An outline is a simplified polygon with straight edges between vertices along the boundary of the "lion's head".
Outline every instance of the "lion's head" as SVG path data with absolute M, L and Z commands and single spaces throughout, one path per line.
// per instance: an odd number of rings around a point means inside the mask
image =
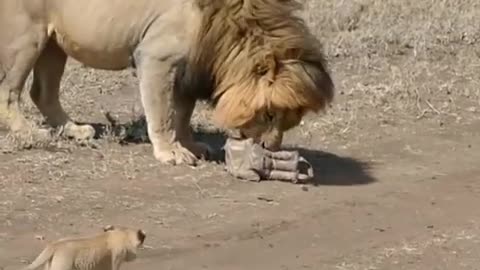
M 194 45 L 188 56 L 190 83 L 195 87 L 213 90 L 208 94 L 215 102 L 214 118 L 217 123 L 226 129 L 237 129 L 242 135 L 265 143 L 268 148 L 276 149 L 280 146 L 284 132 L 298 125 L 305 114 L 310 111 L 317 112 L 323 109 L 332 101 L 334 94 L 334 86 L 326 67 L 320 44 L 308 30 L 304 22 L 293 14 L 301 5 L 293 0 L 197 0 L 203 16 Z

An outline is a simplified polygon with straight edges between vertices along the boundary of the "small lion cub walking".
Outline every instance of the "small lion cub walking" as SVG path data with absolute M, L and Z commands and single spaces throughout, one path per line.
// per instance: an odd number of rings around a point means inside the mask
M 108 225 L 103 228 L 103 232 L 94 236 L 78 238 L 63 238 L 47 245 L 37 258 L 29 265 L 22 270 L 35 270 L 44 264 L 44 270 L 119 270 L 122 262 L 130 262 L 136 259 L 136 255 L 137 249 L 143 246 L 146 236 L 143 230 L 119 226 Z

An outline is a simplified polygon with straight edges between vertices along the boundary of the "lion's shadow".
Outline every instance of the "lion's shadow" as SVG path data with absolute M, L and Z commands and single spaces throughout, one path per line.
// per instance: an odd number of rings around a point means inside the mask
M 297 150 L 312 165 L 314 172 L 314 178 L 307 184 L 315 186 L 327 185 L 348 186 L 369 184 L 378 181 L 370 173 L 372 164 L 367 162 L 348 157 L 343 157 L 327 152 L 299 147 L 290 147 L 286 146 L 284 150 Z M 146 130 L 144 119 L 119 125 L 113 128 L 103 124 L 92 124 L 95 128 L 97 132 L 95 137 L 99 138 L 106 135 L 107 131 L 117 133 L 121 131 L 130 130 L 134 131 L 127 134 L 120 141 L 120 143 L 147 143 L 149 142 Z M 220 163 L 224 163 L 224 153 L 222 148 L 226 141 L 225 135 L 220 132 L 209 132 L 201 130 L 197 130 L 193 132 L 195 140 L 204 142 L 211 146 L 215 151 L 208 161 Z
M 316 186 L 326 185 L 347 186 L 371 184 L 378 180 L 371 174 L 372 164 L 368 162 L 349 157 L 344 157 L 336 155 L 335 154 L 322 151 L 303 148 L 296 148 L 292 147 L 291 150 L 297 150 L 312 166 L 314 170 L 314 178 L 309 184 Z
M 369 184 L 377 181 L 377 179 L 371 175 L 372 164 L 367 162 L 348 157 L 343 157 L 327 152 L 299 147 L 290 147 L 286 146 L 284 150 L 294 150 L 299 151 L 300 155 L 304 157 L 312 165 L 314 172 L 314 178 L 307 184 L 315 186 L 327 185 L 348 186 Z M 220 163 L 224 163 L 224 152 L 220 150 L 225 143 L 226 139 L 224 135 L 220 133 L 214 133 L 196 132 L 194 137 L 198 140 L 207 143 L 218 150 L 212 160 Z

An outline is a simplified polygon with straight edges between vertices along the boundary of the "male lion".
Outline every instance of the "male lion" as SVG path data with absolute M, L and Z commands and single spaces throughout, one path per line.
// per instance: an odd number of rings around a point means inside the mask
M 8 126 L 12 132 L 23 132 L 31 123 L 19 111 L 19 97 L 28 74 L 33 68 L 33 79 L 30 96 L 50 126 L 63 128 L 65 135 L 79 139 L 87 139 L 95 135 L 91 125 L 80 125 L 72 121 L 62 107 L 59 100 L 59 86 L 67 58 L 71 57 L 93 68 L 119 70 L 133 65 L 137 70 L 140 92 L 155 157 L 162 163 L 175 164 L 194 164 L 198 158 L 208 153 L 208 146 L 193 141 L 189 124 L 196 100 L 207 99 L 215 106 L 214 119 L 221 126 L 263 144 L 270 149 L 278 149 L 282 141 L 283 132 L 299 124 L 302 117 L 309 111 L 318 112 L 333 100 L 334 86 L 325 66 L 319 43 L 308 31 L 303 21 L 292 14 L 301 6 L 294 0 L 59 0 L 1 0 L 0 5 L 0 122 Z

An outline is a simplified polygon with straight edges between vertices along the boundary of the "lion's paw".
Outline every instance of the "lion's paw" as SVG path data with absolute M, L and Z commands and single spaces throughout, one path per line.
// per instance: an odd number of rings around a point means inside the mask
M 88 141 L 92 139 L 94 137 L 95 133 L 95 129 L 90 125 L 79 125 L 70 122 L 64 126 L 63 134 L 67 137 L 75 139 L 77 141 Z
M 192 166 L 196 165 L 198 159 L 195 154 L 190 151 L 186 148 L 183 147 L 178 144 L 172 145 L 170 149 L 164 149 L 154 150 L 154 155 L 157 160 L 164 164 L 173 165 L 179 165 L 184 164 Z

